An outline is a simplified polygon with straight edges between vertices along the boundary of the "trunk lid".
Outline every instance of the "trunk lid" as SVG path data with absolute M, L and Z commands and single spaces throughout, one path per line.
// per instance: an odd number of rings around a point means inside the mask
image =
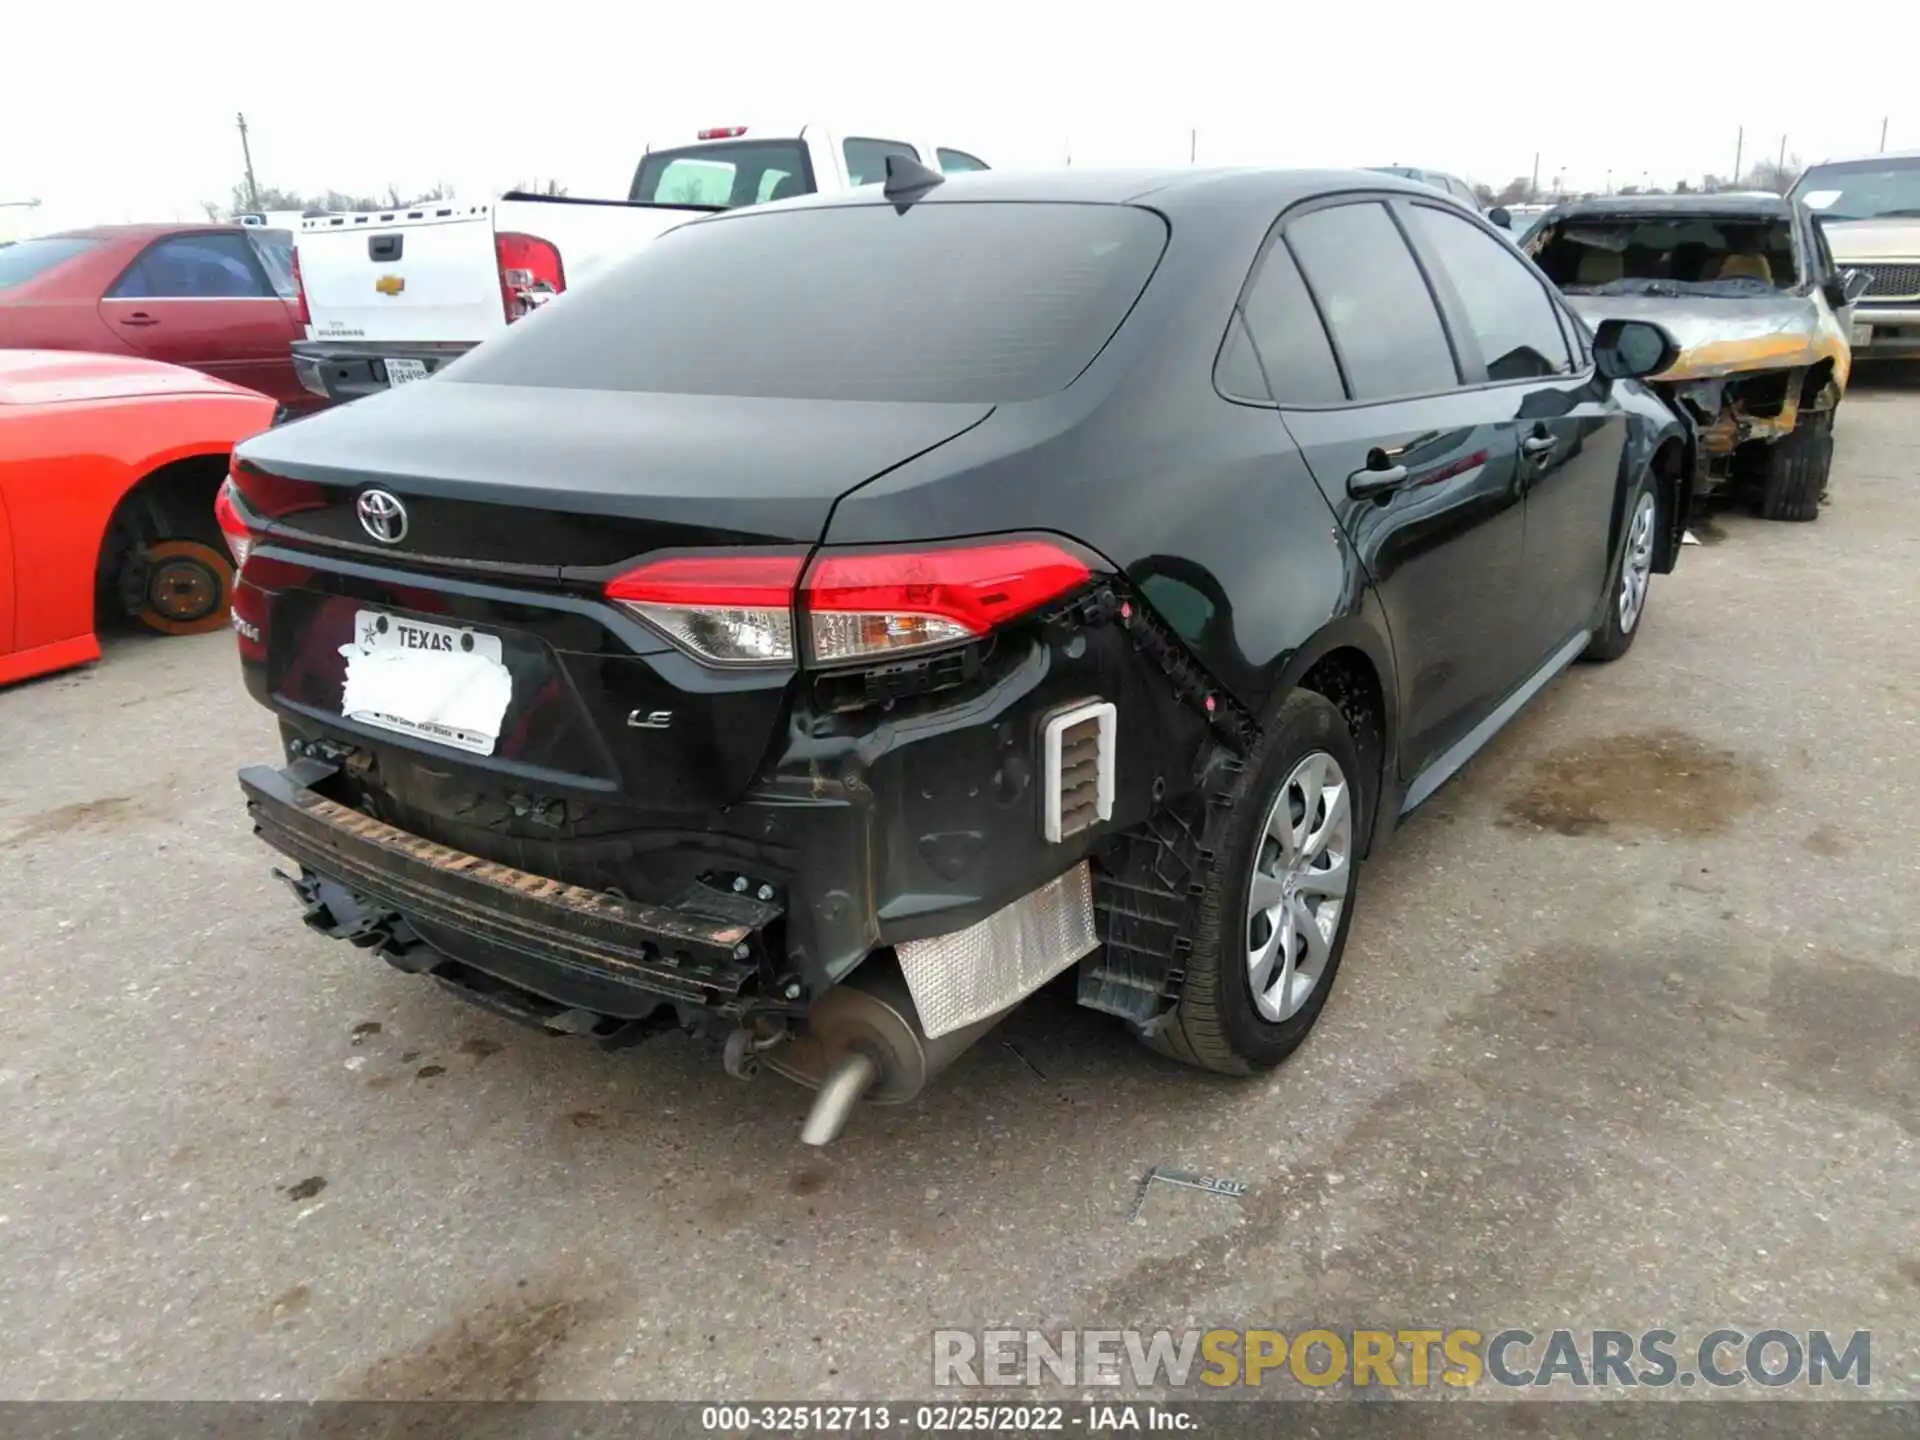
M 620 813 L 680 817 L 689 825 L 743 794 L 782 726 L 795 668 L 728 670 L 702 665 L 601 594 L 606 581 L 652 551 L 744 546 L 808 549 L 819 540 L 837 498 L 868 479 L 969 429 L 992 411 L 989 405 L 803 401 L 496 387 L 435 378 L 271 430 L 241 446 L 240 459 L 272 474 L 319 486 L 319 505 L 275 519 L 242 574 L 235 613 L 260 630 L 268 697 L 288 715 L 348 730 L 398 754 L 382 771 L 419 815 L 473 816 L 513 795 L 597 791 Z M 479 749 L 446 735 L 341 719 L 354 700 L 355 649 L 388 648 L 403 631 L 418 648 L 474 635 L 477 651 L 506 670 L 504 711 L 448 721 L 494 742 Z M 390 544 L 363 525 L 358 503 L 370 488 L 385 491 L 406 511 L 406 529 Z M 394 635 L 369 635 L 384 616 Z

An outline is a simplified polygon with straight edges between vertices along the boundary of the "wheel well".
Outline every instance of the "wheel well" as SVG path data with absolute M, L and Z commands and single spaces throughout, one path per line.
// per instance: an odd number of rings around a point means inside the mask
M 1830 357 L 1821 360 L 1809 368 L 1803 381 L 1800 404 L 1801 408 L 1810 409 L 1820 408 L 1824 393 L 1833 381 L 1835 373 L 1835 361 Z M 1837 390 L 1825 408 L 1831 409 L 1840 402 Z
M 104 532 L 96 575 L 99 598 L 103 608 L 132 614 L 142 590 L 140 559 L 149 546 L 166 539 L 195 539 L 220 547 L 224 544 L 212 511 L 218 491 L 228 472 L 229 458 L 223 453 L 187 457 L 159 466 L 135 483 L 119 501 Z
M 1341 647 L 1319 658 L 1301 677 L 1298 687 L 1321 695 L 1339 709 L 1355 742 L 1369 790 L 1359 810 L 1363 831 L 1362 854 L 1371 846 L 1376 810 L 1385 776 L 1386 744 L 1386 710 L 1383 685 L 1371 659 L 1358 648 Z

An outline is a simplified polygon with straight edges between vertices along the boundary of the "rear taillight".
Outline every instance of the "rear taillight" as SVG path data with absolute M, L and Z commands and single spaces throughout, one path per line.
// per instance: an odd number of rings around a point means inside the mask
M 713 127 L 702 129 L 697 132 L 697 139 L 704 141 L 737 138 L 747 134 L 747 126 L 726 126 L 724 127 Z
M 230 475 L 220 488 L 214 506 L 216 521 L 237 568 L 244 568 L 253 544 L 253 532 L 238 510 L 233 497 L 234 483 Z
M 709 663 L 728 666 L 790 664 L 797 660 L 795 613 L 805 630 L 807 660 L 822 666 L 869 660 L 973 640 L 1085 583 L 1093 573 L 1085 559 L 1045 539 L 1023 539 L 921 550 L 822 550 L 803 577 L 801 555 L 763 551 L 665 557 L 642 565 L 610 582 L 605 594 L 650 622 L 688 652 Z
M 302 511 L 324 508 L 327 502 L 325 492 L 319 485 L 269 473 L 244 462 L 234 465 L 227 483 L 248 515 L 271 520 Z
M 612 580 L 605 594 L 650 622 L 687 651 L 710 663 L 729 666 L 791 663 L 794 659 L 793 599 L 804 561 L 803 554 L 750 552 L 725 555 L 668 557 L 649 562 Z
M 977 638 L 999 625 L 1087 582 L 1091 572 L 1086 563 L 1055 544 L 1038 540 L 1022 540 L 921 551 L 822 551 L 803 583 L 803 607 L 807 617 L 810 658 L 824 664 L 871 658 Z
M 512 232 L 502 232 L 495 237 L 498 270 L 505 320 L 510 323 L 533 311 L 567 288 L 560 250 L 549 241 L 534 236 Z
M 292 277 L 296 295 L 298 323 L 303 326 L 311 326 L 310 309 L 302 278 L 297 246 L 292 253 Z

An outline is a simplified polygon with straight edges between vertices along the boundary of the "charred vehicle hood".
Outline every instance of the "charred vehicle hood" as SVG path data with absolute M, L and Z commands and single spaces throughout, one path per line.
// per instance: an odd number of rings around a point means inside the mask
M 1671 334 L 1682 352 L 1674 365 L 1653 379 L 1662 382 L 1725 376 L 1740 373 L 1806 366 L 1833 357 L 1844 373 L 1847 353 L 1844 338 L 1812 296 L 1688 297 L 1567 293 L 1564 299 L 1592 327 L 1610 319 L 1647 321 L 1661 325 Z

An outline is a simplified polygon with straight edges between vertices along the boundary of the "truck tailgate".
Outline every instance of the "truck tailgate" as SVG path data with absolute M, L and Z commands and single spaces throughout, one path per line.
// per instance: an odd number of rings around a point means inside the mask
M 310 311 L 310 341 L 477 343 L 505 327 L 495 248 L 493 205 L 433 205 L 410 211 L 323 216 L 304 220 L 296 241 L 300 272 Z

